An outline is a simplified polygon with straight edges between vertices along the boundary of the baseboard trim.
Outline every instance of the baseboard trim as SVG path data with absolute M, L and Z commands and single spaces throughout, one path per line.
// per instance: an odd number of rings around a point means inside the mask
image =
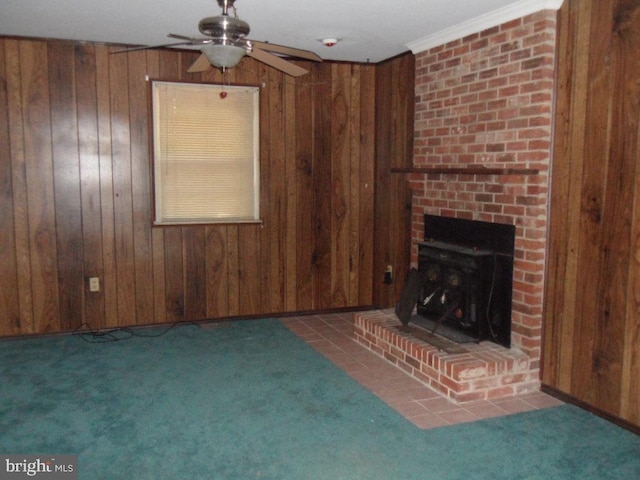
M 102 333 L 108 331 L 115 331 L 123 329 L 141 329 L 153 327 L 170 327 L 189 324 L 214 323 L 221 323 L 233 321 L 251 320 L 271 318 L 280 318 L 310 315 L 323 315 L 339 313 L 348 313 L 371 310 L 377 310 L 380 308 L 373 305 L 342 307 L 314 310 L 295 311 L 264 313 L 245 315 L 238 315 L 189 320 L 177 320 L 173 322 L 137 324 L 129 325 L 105 326 L 94 329 L 88 324 L 82 324 L 74 329 L 51 332 L 26 333 L 15 335 L 0 336 L 0 340 L 8 340 L 25 338 L 52 337 L 79 334 L 83 334 Z
M 640 426 L 591 405 L 573 396 L 546 384 L 541 384 L 541 391 L 566 403 L 569 403 L 579 407 L 604 419 L 636 434 L 640 436 Z

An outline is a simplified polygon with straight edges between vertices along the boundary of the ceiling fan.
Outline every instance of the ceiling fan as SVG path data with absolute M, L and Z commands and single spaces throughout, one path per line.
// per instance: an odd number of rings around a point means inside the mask
M 322 61 L 321 57 L 312 52 L 285 46 L 250 40 L 246 38 L 250 30 L 249 24 L 241 20 L 235 15 L 234 0 L 217 0 L 218 5 L 222 8 L 222 15 L 203 18 L 199 23 L 199 30 L 205 37 L 191 37 L 169 33 L 168 37 L 180 40 L 180 42 L 154 46 L 141 46 L 118 51 L 113 53 L 127 52 L 144 49 L 186 45 L 199 46 L 202 53 L 187 71 L 191 73 L 206 71 L 212 65 L 223 70 L 236 66 L 242 58 L 246 55 L 275 68 L 291 76 L 297 77 L 309 72 L 305 69 L 281 57 L 292 57 L 316 61 Z M 229 16 L 229 8 L 233 8 L 234 16 Z

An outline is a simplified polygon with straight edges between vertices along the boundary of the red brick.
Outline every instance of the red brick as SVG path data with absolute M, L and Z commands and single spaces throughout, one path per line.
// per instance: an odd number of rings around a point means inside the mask
M 444 375 L 439 375 L 438 382 L 452 392 L 456 392 L 457 393 L 467 391 L 470 389 L 470 384 L 465 382 L 458 382 Z
M 481 391 L 471 391 L 473 392 L 468 392 L 456 394 L 452 398 L 458 403 L 462 404 L 476 401 L 485 400 L 486 396 L 485 392 Z
M 491 389 L 486 392 L 486 399 L 493 399 L 505 397 L 514 395 L 515 391 L 514 386 L 505 386 Z

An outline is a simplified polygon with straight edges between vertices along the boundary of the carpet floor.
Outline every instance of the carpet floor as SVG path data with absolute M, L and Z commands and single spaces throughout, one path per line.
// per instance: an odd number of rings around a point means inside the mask
M 407 479 L 640 479 L 640 437 L 570 405 L 421 431 L 274 319 L 233 322 L 213 328 L 182 326 L 166 331 L 160 328 L 140 330 L 144 334 L 116 342 L 89 343 L 74 335 L 0 341 L 0 454 L 79 454 L 79 479 L 279 479 L 283 480 L 328 479 Z

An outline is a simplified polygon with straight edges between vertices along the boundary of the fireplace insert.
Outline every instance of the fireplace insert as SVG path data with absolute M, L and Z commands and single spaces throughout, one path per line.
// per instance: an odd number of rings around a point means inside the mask
M 423 327 L 460 342 L 489 340 L 510 348 L 511 326 L 513 259 L 515 236 L 515 226 L 471 220 L 425 215 L 425 240 L 419 244 L 418 272 L 420 287 L 417 303 L 417 316 L 412 317 L 411 321 Z

